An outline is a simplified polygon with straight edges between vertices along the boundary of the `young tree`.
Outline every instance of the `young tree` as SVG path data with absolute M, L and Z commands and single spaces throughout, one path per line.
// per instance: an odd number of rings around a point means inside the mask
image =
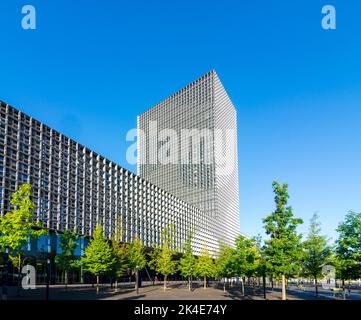
M 232 256 L 232 264 L 236 274 L 242 278 L 242 295 L 246 294 L 245 293 L 244 286 L 245 278 L 248 277 L 254 276 L 258 270 L 260 262 L 260 252 L 259 254 L 257 243 L 255 239 L 249 239 L 241 235 L 235 240 L 236 247 Z
M 76 262 L 75 251 L 78 245 L 78 236 L 74 233 L 67 230 L 60 234 L 58 234 L 60 237 L 60 252 L 55 258 L 55 262 L 60 270 L 62 270 L 64 275 L 64 282 L 67 290 L 68 280 L 68 272 L 76 266 Z
M 116 229 L 114 234 L 112 238 L 112 248 L 114 252 L 116 259 L 116 263 L 113 272 L 114 277 L 115 275 L 115 291 L 119 290 L 118 289 L 118 278 L 126 273 L 128 269 L 128 255 L 129 245 L 125 243 L 122 243 L 123 234 L 121 224 L 121 219 L 119 219 L 117 223 Z
M 316 212 L 311 219 L 309 233 L 306 241 L 303 243 L 304 251 L 303 273 L 307 276 L 311 276 L 315 282 L 315 291 L 317 296 L 318 292 L 317 279 L 322 276 L 322 268 L 327 262 L 331 254 L 331 250 L 327 243 L 327 238 L 321 234 L 320 222 L 318 220 L 318 216 Z
M 112 272 L 115 277 L 115 291 L 119 290 L 118 289 L 118 277 L 119 277 L 126 274 L 128 269 L 128 255 L 129 245 L 125 243 L 123 243 L 112 241 L 112 248 L 116 258 L 116 262 L 114 268 Z
M 18 289 L 19 285 L 22 260 L 23 248 L 30 240 L 35 240 L 39 237 L 47 234 L 47 231 L 43 227 L 41 223 L 34 220 L 34 211 L 36 206 L 31 200 L 32 192 L 32 188 L 30 184 L 26 183 L 19 186 L 18 191 L 12 194 L 11 203 L 14 210 L 5 214 L 4 216 L 0 218 L 0 248 L 3 252 L 7 247 L 12 258 L 12 261 L 16 261 L 16 265 L 18 270 Z
M 195 264 L 196 260 L 192 249 L 192 234 L 193 233 L 189 232 L 187 239 L 183 247 L 183 255 L 180 260 L 179 266 L 179 270 L 182 276 L 187 277 L 188 277 L 188 288 L 190 292 L 191 290 L 191 277 L 195 275 Z
M 272 268 L 273 273 L 282 278 L 282 300 L 286 300 L 286 277 L 293 275 L 299 270 L 300 265 L 299 261 L 302 253 L 300 240 L 302 236 L 297 234 L 297 226 L 303 222 L 302 219 L 298 219 L 293 217 L 292 207 L 286 206 L 288 201 L 289 195 L 287 190 L 289 185 L 285 184 L 281 185 L 275 181 L 272 184 L 275 195 L 276 210 L 270 215 L 263 220 L 266 233 L 270 236 L 269 240 L 265 241 L 266 246 L 265 251 L 268 261 Z
M 339 225 L 337 230 L 339 234 L 339 237 L 336 242 L 336 250 L 335 248 L 336 255 L 339 261 L 340 273 L 343 283 L 347 279 L 358 279 L 361 275 L 361 213 L 350 211 L 346 216 L 344 221 Z
M 162 236 L 162 243 L 159 248 L 155 247 L 153 253 L 151 253 L 151 258 L 149 266 L 164 276 L 164 291 L 166 291 L 167 285 L 167 279 L 168 275 L 174 274 L 176 272 L 177 268 L 176 262 L 174 260 L 175 251 L 172 248 L 174 241 L 174 225 L 171 225 L 163 229 Z
M 215 276 L 216 272 L 215 264 L 214 263 L 213 259 L 206 246 L 204 246 L 201 253 L 196 262 L 196 274 L 204 278 L 204 289 L 206 289 L 207 285 L 207 278 L 209 278 Z
M 134 237 L 132 242 L 130 243 L 128 252 L 128 256 L 129 268 L 131 268 L 135 274 L 136 278 L 135 285 L 135 289 L 137 293 L 139 292 L 138 283 L 138 271 L 142 269 L 146 266 L 145 249 L 143 244 L 139 238 L 138 237 Z
M 222 278 L 224 278 L 223 287 L 223 291 L 227 290 L 226 289 L 226 278 L 228 278 L 234 275 L 235 274 L 234 265 L 232 259 L 233 258 L 235 254 L 235 250 L 234 250 L 225 244 L 224 241 L 219 241 L 219 246 L 216 260 L 215 261 L 215 265 L 217 277 Z
M 95 275 L 97 280 L 97 286 L 96 288 L 98 294 L 99 292 L 99 277 L 110 272 L 114 267 L 116 263 L 116 258 L 114 253 L 106 238 L 104 237 L 101 225 L 98 225 L 94 232 L 93 237 L 85 250 L 85 257 L 82 258 L 82 262 L 85 268 L 85 270 Z

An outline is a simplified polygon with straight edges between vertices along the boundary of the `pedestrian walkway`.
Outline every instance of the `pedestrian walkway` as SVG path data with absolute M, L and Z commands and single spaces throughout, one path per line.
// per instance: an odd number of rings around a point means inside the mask
M 163 291 L 163 284 L 161 283 L 154 285 L 150 282 L 143 282 L 138 294 L 134 291 L 134 283 L 121 283 L 118 287 L 117 291 L 108 284 L 101 285 L 99 294 L 96 293 L 96 288 L 90 284 L 84 285 L 69 285 L 67 289 L 62 285 L 56 285 L 50 286 L 49 297 L 50 300 L 264 300 L 263 292 L 262 288 L 256 287 L 245 287 L 246 295 L 242 296 L 240 285 L 228 286 L 224 293 L 222 284 L 212 283 L 210 287 L 204 289 L 201 282 L 194 282 L 192 291 L 189 290 L 186 282 L 173 282 L 169 283 L 167 290 Z M 287 291 L 287 300 L 331 300 L 342 299 L 339 297 L 334 297 L 332 293 L 321 289 L 317 297 L 311 287 L 304 290 L 298 290 L 297 287 L 289 287 Z M 45 300 L 46 296 L 46 287 L 43 285 L 34 290 L 26 290 L 20 289 L 20 295 L 18 296 L 16 287 L 9 287 L 9 300 Z M 274 290 L 267 290 L 266 294 L 267 300 L 281 300 L 281 292 L 280 288 L 274 288 Z M 354 290 L 346 300 L 361 300 L 361 292 Z

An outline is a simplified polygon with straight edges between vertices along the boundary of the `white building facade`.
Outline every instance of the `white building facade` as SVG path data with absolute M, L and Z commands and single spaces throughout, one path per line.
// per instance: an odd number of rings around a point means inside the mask
M 145 179 L 205 212 L 208 220 L 212 237 L 203 239 L 203 244 L 214 249 L 218 246 L 219 241 L 223 241 L 233 247 L 236 236 L 240 235 L 240 224 L 238 178 L 238 160 L 236 111 L 216 72 L 212 71 L 193 82 L 142 114 L 138 118 L 138 174 Z

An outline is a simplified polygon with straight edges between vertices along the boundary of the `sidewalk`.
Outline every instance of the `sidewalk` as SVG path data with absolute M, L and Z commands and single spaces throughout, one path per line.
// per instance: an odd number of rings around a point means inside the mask
M 138 295 L 134 289 L 134 283 L 119 283 L 117 293 L 114 287 L 111 289 L 109 284 L 102 284 L 100 287 L 100 293 L 96 295 L 96 288 L 90 284 L 80 285 L 82 284 L 69 285 L 67 291 L 64 285 L 56 285 L 50 286 L 49 297 L 50 300 L 264 300 L 262 288 L 246 287 L 246 295 L 242 296 L 240 286 L 228 286 L 224 293 L 222 284 L 213 283 L 205 290 L 201 282 L 193 284 L 193 289 L 190 293 L 186 282 L 170 282 L 166 291 L 163 290 L 163 283 L 158 283 L 154 285 L 150 282 L 143 282 Z M 290 287 L 287 291 L 287 300 L 340 300 L 340 297 L 334 297 L 332 292 L 328 292 L 321 289 L 317 297 L 311 287 L 304 291 L 298 290 L 296 287 Z M 20 296 L 17 296 L 17 287 L 9 287 L 9 300 L 45 300 L 46 296 L 46 287 L 42 285 L 33 290 L 26 290 L 20 289 Z M 281 291 L 279 287 L 272 290 L 268 289 L 266 295 L 268 300 L 281 300 Z M 351 293 L 347 300 L 361 300 L 361 293 L 356 291 Z

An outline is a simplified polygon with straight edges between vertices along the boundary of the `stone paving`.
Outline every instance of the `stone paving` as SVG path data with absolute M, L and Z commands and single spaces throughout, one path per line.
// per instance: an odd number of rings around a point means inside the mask
M 205 290 L 201 283 L 194 283 L 192 291 L 189 291 L 186 283 L 170 283 L 166 291 L 163 288 L 163 284 L 159 283 L 155 285 L 151 283 L 144 282 L 137 295 L 134 289 L 134 284 L 128 283 L 121 283 L 118 287 L 117 291 L 108 284 L 101 284 L 100 293 L 96 294 L 95 286 L 89 285 L 69 285 L 67 291 L 63 285 L 50 286 L 49 300 L 54 300 L 264 300 L 262 288 L 246 288 L 246 295 L 242 296 L 240 286 L 228 286 L 224 293 L 222 286 L 214 283 Z M 287 291 L 287 298 L 290 300 L 329 300 L 342 299 L 342 297 L 334 297 L 332 292 L 328 292 L 321 289 L 317 298 L 311 287 L 305 291 L 301 291 L 296 288 L 290 287 Z M 10 287 L 8 299 L 25 300 L 35 299 L 36 300 L 45 300 L 46 295 L 45 286 L 39 286 L 34 290 L 20 290 L 20 296 L 17 296 L 17 292 L 16 287 Z M 281 300 L 281 293 L 279 288 L 274 288 L 274 290 L 267 290 L 267 300 Z M 361 291 L 354 291 L 346 299 L 361 300 Z

